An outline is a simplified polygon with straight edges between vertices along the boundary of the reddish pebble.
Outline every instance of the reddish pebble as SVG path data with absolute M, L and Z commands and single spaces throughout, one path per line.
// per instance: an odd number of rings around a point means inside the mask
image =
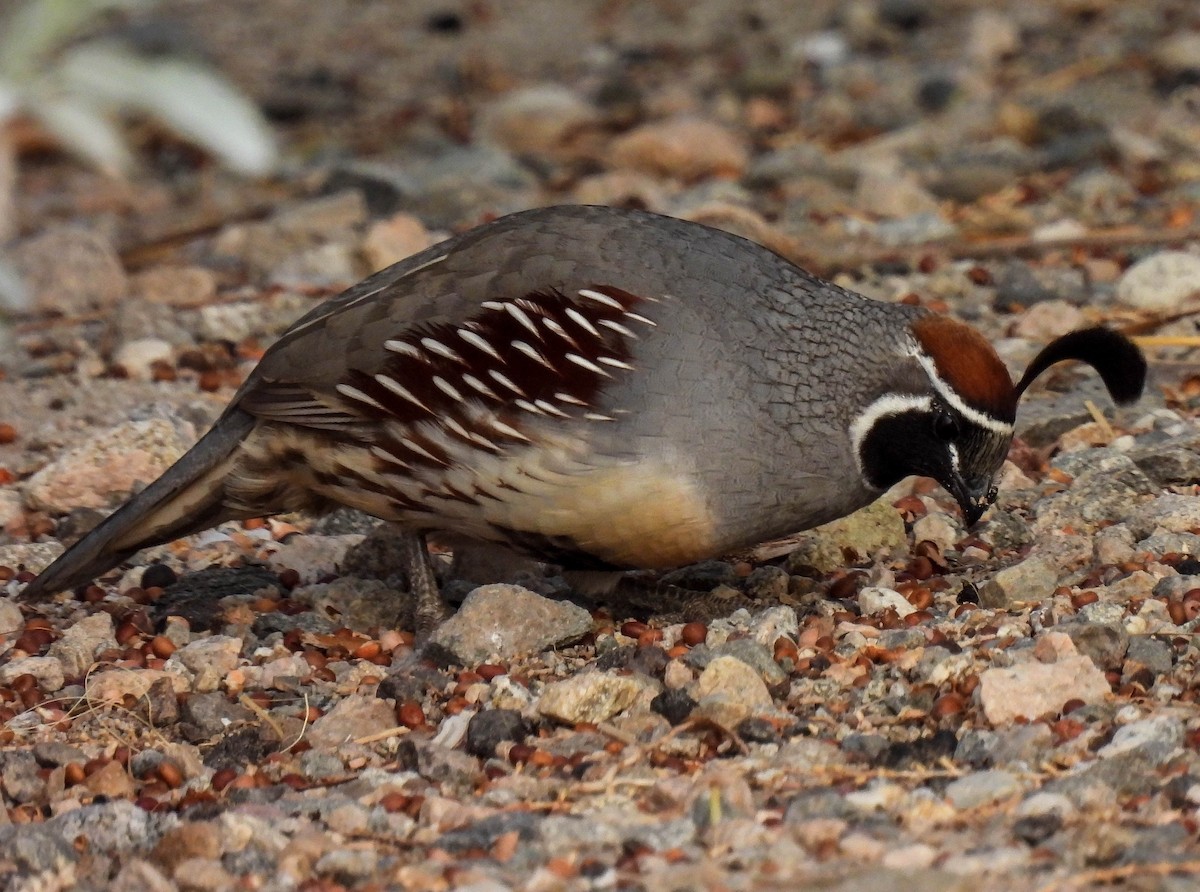
M 937 719 L 960 714 L 965 710 L 965 702 L 962 696 L 954 692 L 946 694 L 939 698 L 933 705 L 930 714 L 933 718 Z
M 415 701 L 410 700 L 402 703 L 397 709 L 397 717 L 400 724 L 410 728 L 415 728 L 421 725 L 425 724 L 426 718 L 425 714 L 420 704 Z
M 695 646 L 704 643 L 707 637 L 707 627 L 704 623 L 698 622 L 690 622 L 683 626 L 680 633 L 680 640 L 684 643 L 690 646 Z
M 1087 591 L 1079 592 L 1072 595 L 1070 599 L 1073 607 L 1077 610 L 1089 604 L 1096 603 L 1099 599 L 1099 595 L 1094 591 L 1089 590 Z
M 170 759 L 165 759 L 157 766 L 156 773 L 160 780 L 170 789 L 176 789 L 181 786 L 184 780 L 184 776 L 182 770 L 179 765 Z
M 629 638 L 636 639 L 641 637 L 645 632 L 649 631 L 649 627 L 646 623 L 638 621 L 628 621 L 621 625 L 621 634 Z
M 379 655 L 382 651 L 381 645 L 376 641 L 368 641 L 356 648 L 353 655 L 359 659 L 370 660 Z
M 175 652 L 176 647 L 173 641 L 165 636 L 160 635 L 154 637 L 149 643 L 150 650 L 153 655 L 160 659 L 168 659 Z
M 0 445 L 13 443 L 17 438 L 17 433 L 16 429 L 12 424 L 6 423 L 0 423 Z
M 214 773 L 211 780 L 211 785 L 213 789 L 219 792 L 224 790 L 233 781 L 238 777 L 238 773 L 235 769 L 227 767 L 219 770 Z
M 399 791 L 395 791 L 385 794 L 379 801 L 379 805 L 383 807 L 386 812 L 391 813 L 403 812 L 409 805 L 412 797 Z
M 483 681 L 490 681 L 499 676 L 506 675 L 508 671 L 506 667 L 498 664 L 480 664 L 476 669 L 476 671 Z
M 522 764 L 528 762 L 534 751 L 534 748 L 526 744 L 515 744 L 508 750 L 508 760 L 514 764 Z
M 290 591 L 300 584 L 300 575 L 298 571 L 294 569 L 288 568 L 281 571 L 278 575 L 279 582 L 286 589 Z

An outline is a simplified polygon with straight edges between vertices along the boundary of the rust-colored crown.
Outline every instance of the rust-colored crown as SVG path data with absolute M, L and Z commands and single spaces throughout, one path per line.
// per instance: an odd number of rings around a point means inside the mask
M 913 322 L 912 331 L 926 354 L 933 363 L 941 380 L 969 406 L 997 420 L 1010 423 L 1014 421 L 1018 396 L 1006 367 L 990 343 L 973 328 L 948 316 L 930 315 Z

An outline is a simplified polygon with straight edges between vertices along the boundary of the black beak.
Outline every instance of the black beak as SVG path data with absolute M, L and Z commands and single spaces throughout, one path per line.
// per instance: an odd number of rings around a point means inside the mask
M 960 477 L 956 477 L 948 488 L 958 503 L 962 512 L 968 529 L 975 525 L 996 499 L 997 493 L 990 478 L 974 481 L 969 483 Z

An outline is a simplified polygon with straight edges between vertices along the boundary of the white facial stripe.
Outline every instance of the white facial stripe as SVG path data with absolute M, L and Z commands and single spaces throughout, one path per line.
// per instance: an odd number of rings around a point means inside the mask
M 878 421 L 885 417 L 913 411 L 930 412 L 932 407 L 932 398 L 923 396 L 889 393 L 877 398 L 855 419 L 850 428 L 850 434 L 852 442 L 853 454 L 861 476 L 865 481 L 866 477 L 862 464 L 861 447 L 865 438 Z
M 950 459 L 951 468 L 955 475 L 960 475 L 960 458 L 957 446 L 952 443 L 948 443 L 947 448 Z
M 1014 430 L 1013 424 L 996 419 L 966 404 L 959 395 L 941 379 L 932 360 L 919 349 L 914 349 L 912 354 L 922 366 L 939 396 L 952 408 L 973 424 L 1004 436 L 1011 436 Z

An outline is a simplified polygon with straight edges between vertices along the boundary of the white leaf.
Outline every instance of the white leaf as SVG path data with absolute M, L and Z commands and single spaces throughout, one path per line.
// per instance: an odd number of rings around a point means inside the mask
M 107 10 L 145 5 L 155 0 L 29 0 L 25 4 L 0 21 L 0 71 L 20 80 L 30 78 L 51 52 L 77 35 L 94 19 Z
M 63 95 L 45 95 L 27 104 L 27 108 L 68 150 L 79 155 L 106 173 L 118 174 L 130 169 L 132 160 L 118 130 L 99 107 L 79 98 Z
M 153 115 L 185 137 L 212 151 L 231 169 L 242 174 L 260 175 L 272 172 L 277 162 L 277 154 L 270 130 L 254 105 L 218 74 L 198 64 L 172 59 L 141 59 L 117 46 L 94 43 L 73 49 L 64 57 L 61 68 L 62 76 L 76 89 L 117 105 Z

